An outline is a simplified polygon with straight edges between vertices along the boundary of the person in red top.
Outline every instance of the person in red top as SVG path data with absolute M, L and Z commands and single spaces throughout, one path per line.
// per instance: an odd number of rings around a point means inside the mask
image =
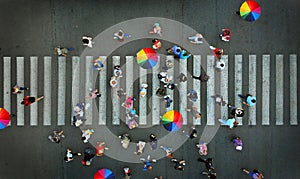
M 224 28 L 223 30 L 222 28 L 222 34 L 220 34 L 221 39 L 226 42 L 229 42 L 231 37 L 231 32 L 228 28 Z
M 220 60 L 223 54 L 223 49 L 215 48 L 217 47 L 210 46 L 210 49 L 212 49 L 215 56 L 218 60 Z
M 26 106 L 30 106 L 32 103 L 37 102 L 43 99 L 45 97 L 43 96 L 42 96 L 38 98 L 27 96 L 26 96 L 22 99 L 24 100 L 20 103 Z
M 160 50 L 160 49 L 162 45 L 160 41 L 161 40 L 155 39 L 153 39 L 152 42 L 153 46 L 151 47 L 156 50 Z

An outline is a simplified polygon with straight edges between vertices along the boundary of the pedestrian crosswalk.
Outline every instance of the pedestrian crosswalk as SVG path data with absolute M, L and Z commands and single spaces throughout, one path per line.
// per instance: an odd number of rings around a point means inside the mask
M 174 60 L 174 56 L 160 56 L 157 64 L 153 69 L 147 70 L 138 67 L 133 56 L 114 56 L 110 57 L 100 56 L 104 66 L 99 75 L 92 67 L 91 61 L 97 57 L 87 56 L 83 58 L 75 56 L 69 58 L 45 56 L 41 58 L 33 56 L 28 59 L 21 57 L 16 57 L 16 68 L 12 69 L 15 58 L 3 57 L 3 67 L 0 68 L 3 72 L 3 102 L 2 106 L 9 111 L 16 111 L 16 126 L 28 125 L 33 126 L 70 125 L 72 114 L 66 114 L 67 109 L 72 109 L 74 105 L 80 102 L 87 104 L 97 104 L 98 108 L 93 105 L 85 112 L 85 125 L 106 125 L 110 123 L 119 126 L 125 117 L 122 113 L 121 102 L 117 96 L 115 89 L 111 89 L 109 81 L 112 74 L 108 73 L 116 65 L 125 64 L 123 77 L 118 79 L 125 81 L 124 87 L 127 95 L 138 98 L 136 106 L 139 114 L 139 126 L 160 125 L 160 116 L 165 110 L 178 109 L 184 118 L 184 125 L 192 124 L 197 125 L 215 125 L 219 124 L 217 119 L 224 116 L 228 110 L 224 107 L 218 108 L 212 97 L 219 91 L 225 100 L 238 107 L 242 105 L 238 95 L 248 93 L 262 97 L 257 99 L 257 105 L 246 109 L 246 116 L 237 119 L 240 125 L 298 125 L 297 104 L 297 54 L 286 56 L 277 53 L 272 59 L 270 54 L 265 54 L 260 57 L 254 54 L 246 56 L 237 54 L 231 58 L 227 55 L 222 55 L 226 68 L 222 71 L 216 70 L 214 66 L 215 60 L 214 56 L 207 56 L 195 55 L 188 60 L 181 60 L 172 68 L 167 71 L 169 76 L 176 82 L 176 74 L 182 73 L 188 76 L 188 81 L 177 84 L 179 96 L 174 90 L 167 90 L 172 99 L 176 98 L 178 103 L 173 102 L 168 109 L 161 108 L 163 102 L 155 95 L 156 89 L 162 85 L 156 76 L 161 70 L 166 59 Z M 24 114 L 26 107 L 20 104 L 25 94 L 19 94 L 14 98 L 10 91 L 14 80 L 18 85 L 29 87 L 29 95 L 37 97 L 44 94 L 44 99 L 38 103 L 32 104 L 29 108 L 29 115 Z M 187 91 L 193 88 L 198 94 L 198 100 L 192 104 L 203 114 L 200 120 L 193 119 L 187 111 L 188 106 Z M 202 67 L 210 77 L 206 84 L 197 80 L 190 78 L 191 74 L 199 77 Z M 139 84 L 148 83 L 147 96 L 142 98 L 139 94 L 139 89 L 135 89 L 134 82 Z M 87 98 L 89 88 L 99 88 L 101 96 L 98 100 Z M 57 72 L 57 79 L 52 78 L 53 71 Z M 71 87 L 67 87 L 67 79 L 71 79 Z M 71 64 L 72 71 L 68 70 L 67 63 Z M 28 84 L 24 84 L 24 79 L 30 79 Z M 56 59 L 57 66 L 52 65 Z M 68 101 L 67 96 L 73 98 Z M 112 101 L 109 107 L 108 100 Z M 272 109 L 277 110 L 272 114 Z M 270 68 L 275 66 L 274 71 Z M 271 62 L 276 64 L 271 66 Z M 43 65 L 43 70 L 39 67 Z

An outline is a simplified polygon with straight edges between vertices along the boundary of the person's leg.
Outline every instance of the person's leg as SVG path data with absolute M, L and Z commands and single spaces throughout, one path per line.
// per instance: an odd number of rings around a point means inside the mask
M 197 77 L 197 76 L 192 75 L 191 77 L 195 79 L 200 80 L 200 76 Z
M 45 97 L 43 96 L 40 97 L 35 100 L 37 102 L 43 99 Z
M 220 123 L 225 124 L 226 126 L 227 121 L 223 119 L 218 119 Z

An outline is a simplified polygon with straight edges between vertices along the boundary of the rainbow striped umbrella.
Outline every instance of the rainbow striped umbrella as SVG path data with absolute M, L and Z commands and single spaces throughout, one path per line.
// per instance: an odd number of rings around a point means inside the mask
M 149 69 L 153 67 L 157 64 L 158 58 L 158 54 L 157 56 L 156 51 L 151 48 L 144 48 L 140 50 L 137 54 L 137 61 L 138 65 L 145 69 Z
M 111 170 L 104 168 L 99 170 L 95 173 L 94 178 L 95 179 L 115 179 L 115 175 L 113 174 Z
M 167 129 L 169 131 L 176 131 L 180 129 L 182 127 L 183 121 L 181 114 L 178 111 L 173 110 L 166 112 L 162 117 L 162 123 L 165 129 Z
M 252 0 L 248 0 L 246 1 L 241 5 L 240 10 L 240 16 L 244 19 L 251 22 L 251 21 L 255 21 L 259 18 L 261 14 L 261 10 L 260 6 L 256 1 Z
M 9 124 L 10 120 L 10 115 L 7 111 L 6 109 L 2 108 L 0 108 L 0 129 L 3 129 Z

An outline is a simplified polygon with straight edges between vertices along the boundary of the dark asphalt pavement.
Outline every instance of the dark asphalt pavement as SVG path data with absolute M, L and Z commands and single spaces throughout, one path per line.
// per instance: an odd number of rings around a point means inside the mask
M 120 22 L 139 17 L 163 17 L 179 21 L 202 33 L 207 41 L 215 46 L 223 48 L 230 58 L 236 54 L 253 54 L 271 54 L 272 58 L 276 54 L 282 54 L 286 55 L 294 53 L 299 55 L 300 39 L 299 10 L 300 2 L 296 0 L 282 1 L 284 0 L 264 1 L 258 0 L 262 8 L 262 15 L 258 21 L 251 23 L 242 20 L 235 13 L 242 1 L 213 1 L 195 0 L 185 1 L 181 0 L 165 1 L 132 1 L 126 0 L 120 1 L 88 0 L 84 1 L 76 0 L 61 1 L 57 0 L 40 1 L 36 0 L 0 0 L 0 22 L 1 26 L 0 45 L 1 59 L 4 55 L 13 57 L 20 56 L 28 57 L 34 55 L 41 57 L 45 55 L 53 55 L 53 48 L 59 45 L 76 48 L 69 55 L 80 55 L 84 49 L 81 43 L 81 36 L 86 34 L 91 36 L 95 36 L 106 29 Z M 190 140 L 175 152 L 175 158 L 187 160 L 186 169 L 182 172 L 174 170 L 172 162 L 165 158 L 153 164 L 153 172 L 144 172 L 142 164 L 130 164 L 114 160 L 105 156 L 94 159 L 91 167 L 83 167 L 80 161 L 82 157 L 75 158 L 75 160 L 67 164 L 63 160 L 66 148 L 70 148 L 74 151 L 82 151 L 90 144 L 83 144 L 80 137 L 81 130 L 68 125 L 60 127 L 54 126 L 47 127 L 43 126 L 34 127 L 26 125 L 22 127 L 13 126 L 1 131 L 0 139 L 1 143 L 0 152 L 0 179 L 7 179 L 23 178 L 28 179 L 86 179 L 93 178 L 94 173 L 101 168 L 111 168 L 118 178 L 122 177 L 122 167 L 129 166 L 133 171 L 133 178 L 146 179 L 161 175 L 165 178 L 175 179 L 184 178 L 206 178 L 199 173 L 205 170 L 204 165 L 196 160 L 199 155 L 195 146 L 199 139 Z M 218 178 L 225 179 L 231 179 L 250 178 L 239 169 L 243 167 L 250 169 L 259 168 L 264 174 L 267 179 L 291 179 L 300 177 L 300 151 L 300 144 L 298 138 L 300 131 L 299 125 L 295 126 L 284 125 L 278 127 L 272 122 L 270 126 L 243 126 L 233 130 L 222 127 L 208 146 L 209 150 L 209 156 L 214 158 Z M 63 129 L 67 137 L 59 144 L 50 143 L 47 137 L 51 131 L 58 129 Z M 244 138 L 244 150 L 240 152 L 235 151 L 230 139 L 234 134 Z M 227 43 L 222 42 L 218 37 L 222 27 L 229 27 L 233 34 L 231 42 Z M 137 131 L 134 135 L 134 139 L 145 138 L 143 131 Z M 119 134 L 123 132 L 124 128 L 111 126 L 114 133 Z M 0 107 L 3 103 L 3 83 L 0 83 Z M 129 51 L 123 47 L 117 51 L 118 55 L 123 56 Z M 204 129 L 204 125 L 197 128 L 200 135 Z M 131 44 L 135 46 L 146 43 L 142 41 Z M 0 59 L 0 69 L 2 70 L 3 61 Z M 4 73 L 0 71 L 0 82 Z M 24 84 L 29 83 L 28 78 Z M 24 62 L 29 65 L 29 60 Z M 158 130 L 156 135 L 161 135 Z M 132 49 L 129 43 L 128 48 Z M 12 67 L 16 67 L 13 62 Z M 71 110 L 66 114 L 71 114 Z

